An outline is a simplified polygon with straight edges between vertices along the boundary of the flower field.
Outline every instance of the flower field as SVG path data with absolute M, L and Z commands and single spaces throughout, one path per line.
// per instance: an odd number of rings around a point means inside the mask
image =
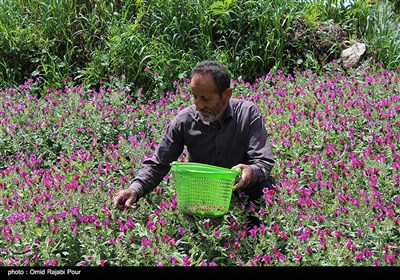
M 368 64 L 357 68 L 344 70 L 332 64 L 330 71 L 323 75 L 316 75 L 312 71 L 270 74 L 261 77 L 252 85 L 238 78 L 232 81 L 234 97 L 251 100 L 260 106 L 273 147 L 276 163 L 272 173 L 277 183 L 274 189 L 265 190 L 261 209 L 254 213 L 261 221 L 260 226 L 248 227 L 246 217 L 254 208 L 245 208 L 246 196 L 232 197 L 230 211 L 220 218 L 198 217 L 183 214 L 178 211 L 175 192 L 167 176 L 155 191 L 138 201 L 132 209 L 121 211 L 112 208 L 112 198 L 119 189 L 128 187 L 130 181 L 140 168 L 142 160 L 153 152 L 165 128 L 178 110 L 192 104 L 188 78 L 175 82 L 175 90 L 161 95 L 157 101 L 146 100 L 140 91 L 133 91 L 124 85 L 124 77 L 111 77 L 97 89 L 87 89 L 83 86 L 74 86 L 67 80 L 63 88 L 39 92 L 40 80 L 29 80 L 24 84 L 10 88 L 0 88 L 0 266 L 400 266 L 400 70 L 389 70 Z M 187 152 L 179 160 L 186 160 Z

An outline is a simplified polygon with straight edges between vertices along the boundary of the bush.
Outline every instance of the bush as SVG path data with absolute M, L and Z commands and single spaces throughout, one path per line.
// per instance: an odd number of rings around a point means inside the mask
M 125 75 L 127 84 L 132 88 L 141 89 L 146 98 L 155 100 L 162 94 L 173 89 L 173 82 L 190 75 L 190 71 L 200 60 L 217 59 L 229 67 L 233 77 L 241 76 L 245 81 L 252 82 L 261 75 L 279 70 L 289 72 L 294 68 L 324 72 L 325 65 L 332 61 L 349 42 L 360 41 L 368 44 L 367 57 L 374 57 L 388 69 L 399 68 L 399 22 L 393 3 L 383 2 L 374 5 L 369 1 L 330 1 L 250 1 L 246 0 L 234 1 L 174 1 L 170 0 L 154 1 L 118 1 L 82 1 L 78 0 L 46 1 L 31 0 L 27 1 L 1 1 L 0 6 L 0 84 L 9 87 L 23 83 L 29 79 L 42 78 L 42 91 L 38 91 L 39 98 L 45 95 L 46 89 L 63 87 L 65 77 L 72 77 L 75 85 L 98 90 L 101 86 L 101 81 L 106 81 L 110 75 Z M 323 32 L 323 39 L 318 33 L 318 26 L 333 26 L 345 31 L 346 37 L 324 38 L 329 32 Z M 307 31 L 299 38 L 293 36 L 304 23 Z

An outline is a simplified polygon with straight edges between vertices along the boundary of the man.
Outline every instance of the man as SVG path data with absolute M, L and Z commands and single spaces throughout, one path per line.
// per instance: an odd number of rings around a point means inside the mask
M 270 188 L 273 181 L 270 175 L 275 162 L 273 157 L 271 145 L 264 125 L 260 111 L 256 105 L 249 101 L 232 98 L 232 90 L 230 86 L 230 77 L 226 68 L 220 63 L 216 61 L 202 61 L 192 71 L 192 76 L 190 86 L 195 104 L 180 111 L 168 126 L 165 133 L 152 157 L 144 161 L 141 169 L 131 183 L 129 188 L 118 192 L 113 201 L 114 207 L 120 209 L 129 208 L 139 199 L 156 188 L 170 169 L 170 163 L 178 159 L 186 146 L 189 156 L 189 161 L 214 165 L 229 168 L 241 168 L 241 179 L 232 187 L 235 192 L 244 191 L 249 197 L 249 201 L 255 201 L 263 195 L 262 188 Z

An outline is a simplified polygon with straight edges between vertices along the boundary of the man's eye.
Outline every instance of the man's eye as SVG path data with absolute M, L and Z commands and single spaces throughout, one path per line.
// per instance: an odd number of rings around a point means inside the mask
M 201 97 L 200 98 L 203 102 L 208 102 L 209 100 L 209 98 Z M 192 95 L 193 100 L 197 100 L 198 98 L 199 97 L 197 97 L 193 95 L 193 97 Z

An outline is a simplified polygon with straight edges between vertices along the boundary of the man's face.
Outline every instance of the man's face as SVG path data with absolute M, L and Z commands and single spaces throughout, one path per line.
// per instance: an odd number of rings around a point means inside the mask
M 204 122 L 211 123 L 220 119 L 222 115 L 226 108 L 230 96 L 227 92 L 227 89 L 221 96 L 218 92 L 215 84 L 210 75 L 194 75 L 191 80 L 190 86 L 192 93 L 196 109 L 200 114 Z

